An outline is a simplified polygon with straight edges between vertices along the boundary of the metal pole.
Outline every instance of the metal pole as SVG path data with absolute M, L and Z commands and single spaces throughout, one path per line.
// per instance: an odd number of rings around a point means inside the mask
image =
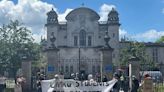
M 131 92 L 132 88 L 132 67 L 130 63 L 129 66 L 129 80 L 130 92 Z
M 101 60 L 100 64 L 101 68 L 101 81 L 102 83 L 102 79 L 103 73 L 102 75 L 103 71 L 103 53 L 101 51 L 101 58 L 100 56 Z
M 79 75 L 80 73 L 80 62 L 81 64 L 80 57 L 80 51 L 81 53 L 80 48 L 79 46 Z

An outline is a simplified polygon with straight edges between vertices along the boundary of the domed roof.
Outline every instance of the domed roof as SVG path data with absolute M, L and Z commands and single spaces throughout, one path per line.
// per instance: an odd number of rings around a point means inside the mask
M 100 18 L 100 16 L 93 10 L 89 8 L 85 7 L 79 7 L 81 8 L 77 8 L 73 10 L 66 16 L 66 20 L 70 20 L 68 19 L 72 17 L 73 19 L 74 15 L 78 15 L 80 13 L 85 13 L 86 15 L 87 12 L 91 14 L 91 16 L 95 18 L 97 20 L 101 19 Z
M 51 8 L 53 9 L 46 14 L 49 15 L 57 16 L 57 13 L 55 12 L 53 8 Z

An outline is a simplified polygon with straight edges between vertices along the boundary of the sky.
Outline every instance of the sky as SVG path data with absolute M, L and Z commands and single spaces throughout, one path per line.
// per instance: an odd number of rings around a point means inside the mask
M 41 35 L 46 36 L 46 27 L 45 29 L 44 25 L 46 22 L 46 13 L 51 10 L 52 6 L 57 13 L 59 17 L 58 18 L 59 21 L 66 21 L 65 16 L 71 11 L 76 8 L 81 7 L 83 3 L 85 5 L 84 6 L 92 9 L 97 12 L 100 16 L 100 20 L 98 21 L 106 21 L 107 19 L 107 15 L 113 7 L 118 11 L 121 25 L 119 30 L 120 38 L 125 36 L 126 37 L 133 40 L 148 42 L 153 42 L 160 38 L 160 37 L 164 35 L 164 0 L 0 0 L 0 25 L 5 24 L 9 22 L 9 20 L 16 20 L 16 19 L 20 21 L 26 26 L 30 29 L 32 30 L 33 36 L 35 40 L 35 42 L 39 42 L 41 37 Z

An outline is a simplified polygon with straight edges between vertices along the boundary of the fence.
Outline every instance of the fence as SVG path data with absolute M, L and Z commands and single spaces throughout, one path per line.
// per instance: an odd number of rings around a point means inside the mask
M 153 87 L 153 92 L 164 92 L 164 64 L 158 64 L 154 65 L 150 64 L 143 64 L 141 65 L 140 66 L 140 81 L 142 81 L 145 74 L 149 74 L 151 77 L 153 81 L 153 85 L 154 89 Z

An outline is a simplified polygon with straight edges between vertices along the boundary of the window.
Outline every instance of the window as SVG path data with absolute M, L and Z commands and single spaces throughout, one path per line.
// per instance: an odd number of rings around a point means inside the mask
M 61 67 L 61 71 L 63 74 L 64 70 L 64 67 L 62 65 Z
M 74 36 L 74 46 L 77 46 L 78 44 L 78 37 L 76 36 Z
M 92 66 L 92 72 L 95 73 L 95 66 Z
M 100 73 L 100 66 L 98 64 L 97 68 L 97 72 Z
M 153 48 L 153 61 L 159 62 L 158 61 L 158 49 L 157 48 Z
M 66 66 L 65 71 L 65 72 L 69 72 L 69 69 L 68 68 L 70 67 Z
M 92 44 L 92 37 L 90 36 L 88 36 L 88 46 L 91 46 Z
M 73 66 L 70 66 L 70 72 L 73 73 Z
M 80 39 L 80 46 L 86 46 L 86 32 L 83 30 L 81 30 L 79 35 Z

